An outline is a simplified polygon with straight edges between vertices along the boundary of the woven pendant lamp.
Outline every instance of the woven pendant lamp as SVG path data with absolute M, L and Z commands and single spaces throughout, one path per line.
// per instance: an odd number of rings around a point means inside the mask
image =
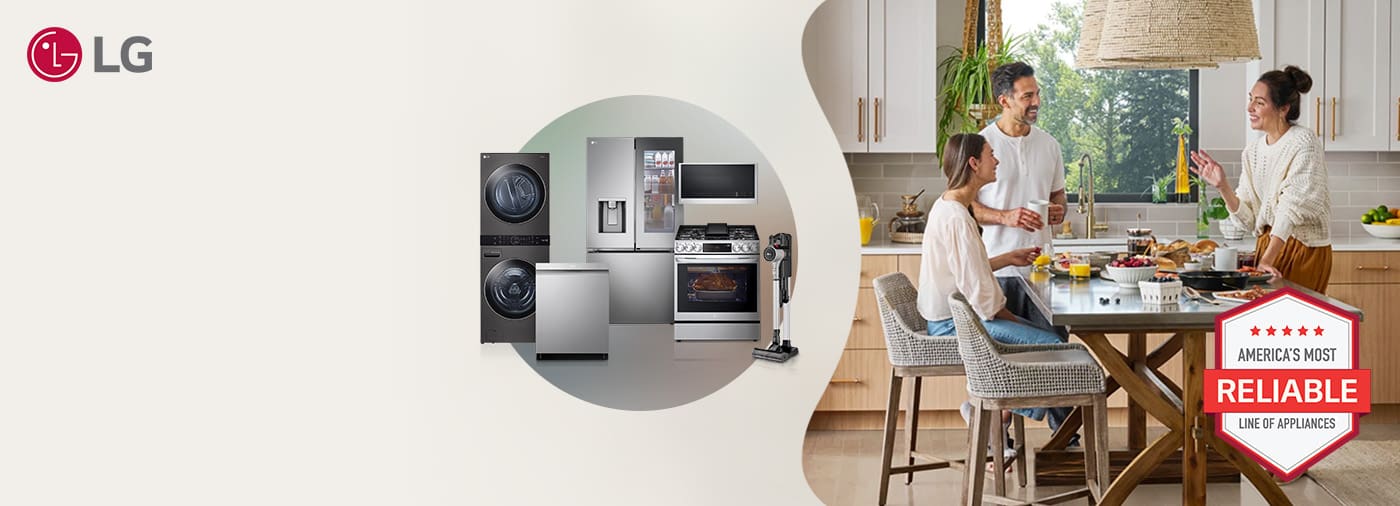
M 1215 68 L 1218 63 L 1244 61 L 1259 58 L 1258 39 L 1250 0 L 1087 0 L 1085 8 L 1085 16 L 1078 59 L 1080 67 L 1089 68 L 1181 69 L 1186 68 Z

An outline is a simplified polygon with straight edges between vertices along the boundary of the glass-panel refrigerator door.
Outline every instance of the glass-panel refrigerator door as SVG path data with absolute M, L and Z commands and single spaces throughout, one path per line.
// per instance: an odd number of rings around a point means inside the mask
M 675 233 L 682 220 L 681 209 L 677 202 L 677 168 L 682 159 L 681 138 L 647 138 L 637 140 L 638 161 L 640 176 L 638 216 L 638 249 L 672 250 Z

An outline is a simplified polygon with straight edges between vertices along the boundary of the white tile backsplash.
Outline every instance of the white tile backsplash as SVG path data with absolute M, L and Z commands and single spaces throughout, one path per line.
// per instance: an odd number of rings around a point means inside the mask
M 1333 205 L 1331 234 L 1338 238 L 1367 236 L 1358 220 L 1366 210 L 1381 204 L 1400 206 L 1400 152 L 1330 152 L 1325 155 L 1329 174 L 1329 188 Z M 946 189 L 946 181 L 932 153 L 847 153 L 846 158 L 856 193 L 872 197 L 881 207 L 882 220 L 873 240 L 885 240 L 884 222 L 900 209 L 900 195 L 916 193 L 921 189 L 927 190 L 920 200 L 920 209 L 926 211 L 932 199 Z M 1159 238 L 1195 237 L 1196 204 L 1105 203 L 1095 206 L 1099 220 L 1107 219 L 1110 229 L 1106 235 L 1119 236 L 1126 234 L 1126 228 L 1151 227 Z M 1240 150 L 1212 150 L 1211 155 L 1221 162 L 1232 182 L 1237 182 L 1240 169 Z M 1077 213 L 1072 203 L 1067 215 L 1077 236 L 1083 237 L 1084 216 Z M 1218 225 L 1212 220 L 1211 233 L 1218 234 Z

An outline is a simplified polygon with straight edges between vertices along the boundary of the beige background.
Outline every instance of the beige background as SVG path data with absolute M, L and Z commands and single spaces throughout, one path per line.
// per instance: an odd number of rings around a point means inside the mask
M 254 1 L 219 7 L 139 0 L 15 5 L 0 20 L 7 57 L 0 77 L 0 252 L 0 504 L 816 504 L 801 474 L 800 455 L 804 427 L 838 358 L 856 292 L 842 288 L 796 295 L 794 332 L 803 355 L 787 365 L 756 364 L 719 392 L 689 405 L 647 414 L 609 410 L 572 398 L 539 378 L 507 347 L 477 344 L 477 153 L 514 150 L 560 114 L 600 98 L 631 94 L 664 95 L 705 107 L 746 134 L 775 167 L 792 201 L 804 268 L 834 288 L 855 286 L 858 256 L 850 178 L 801 68 L 800 35 L 816 0 L 760 2 L 538 1 L 388 4 Z M 69 28 L 85 43 L 85 66 L 68 82 L 50 85 L 35 78 L 17 55 L 37 30 L 53 24 Z M 153 39 L 154 71 L 144 75 L 92 73 L 92 36 L 107 36 L 109 63 L 121 39 L 138 34 Z

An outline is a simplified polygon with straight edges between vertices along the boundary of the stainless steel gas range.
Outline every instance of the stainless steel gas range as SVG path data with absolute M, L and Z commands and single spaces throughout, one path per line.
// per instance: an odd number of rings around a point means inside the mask
M 758 340 L 760 336 L 759 291 L 759 264 L 762 249 L 756 227 L 713 223 L 706 225 L 686 225 L 678 228 L 674 244 L 675 272 L 674 326 L 675 340 Z

